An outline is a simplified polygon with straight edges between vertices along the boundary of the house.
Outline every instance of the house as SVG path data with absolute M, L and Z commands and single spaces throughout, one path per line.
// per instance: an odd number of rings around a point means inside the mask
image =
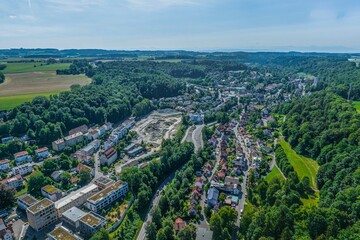
M 88 139 L 90 140 L 94 140 L 100 137 L 100 133 L 99 129 L 92 129 L 94 130 L 90 130 L 88 134 Z
M 11 187 L 18 188 L 23 186 L 23 180 L 21 176 L 22 175 L 16 175 L 16 176 L 2 180 L 1 183 L 9 187 Z
M 70 183 L 76 186 L 79 179 L 78 177 L 72 177 L 70 180 L 69 179 Z
M 20 196 L 17 201 L 18 207 L 21 209 L 26 211 L 27 208 L 33 205 L 38 202 L 38 200 L 29 194 L 25 194 L 25 195 Z
M 189 117 L 192 122 L 195 123 L 201 124 L 203 121 L 203 116 L 200 114 L 189 114 Z
M 35 156 L 39 158 L 40 159 L 45 159 L 51 156 L 49 152 L 47 147 L 45 147 L 35 150 Z
M 73 228 L 74 228 L 74 230 L 78 231 L 80 226 L 80 219 L 87 214 L 83 211 L 76 207 L 73 207 L 71 208 L 63 213 L 62 212 L 62 217 L 63 221 Z
M 55 171 L 51 174 L 51 178 L 56 182 L 59 182 L 61 180 L 61 176 L 64 171 L 62 170 L 57 170 L 59 171 Z
M 124 148 L 124 151 L 127 153 L 132 150 L 136 148 L 137 145 L 134 143 L 132 143 L 130 144 Z
M 80 218 L 80 232 L 85 235 L 87 236 L 91 236 L 95 234 L 95 232 L 99 230 L 101 227 L 105 227 L 107 223 L 105 218 L 93 212 L 90 212 Z
M 125 197 L 125 196 L 128 191 L 128 186 L 127 182 L 123 182 L 119 181 L 114 183 L 113 183 L 109 186 L 94 195 L 88 199 L 86 204 L 87 208 L 95 212 L 98 212 L 112 203 L 121 197 Z
M 6 240 L 10 240 L 14 239 L 13 236 L 12 228 L 11 227 L 7 228 L 3 220 L 0 217 L 0 239 Z
M 94 169 L 90 167 L 81 163 L 80 162 L 76 168 L 76 172 L 79 173 L 80 173 L 82 169 L 88 169 L 90 172 L 91 176 L 94 176 L 95 174 L 94 170 L 92 170 Z
M 199 177 L 200 178 L 197 178 L 195 182 L 195 186 L 198 191 L 202 191 L 203 187 L 203 179 Z
M 184 229 L 186 225 L 186 223 L 181 218 L 177 218 L 175 221 L 174 225 L 174 229 L 177 233 L 178 232 Z
M 5 144 L 9 142 L 14 140 L 14 137 L 10 136 L 8 137 L 2 138 L 2 143 Z
M 73 134 L 66 137 L 64 137 L 64 139 L 67 147 L 68 146 L 73 146 L 83 141 L 83 134 L 82 132 L 78 132 L 78 133 Z
M 105 127 L 106 131 L 108 131 L 112 129 L 113 125 L 112 123 L 108 122 L 106 122 L 103 126 Z
M 213 207 L 213 206 L 217 205 L 218 201 L 219 194 L 219 190 L 213 187 L 211 187 L 208 191 L 207 203 L 209 207 Z
M 24 151 L 16 153 L 15 152 L 14 156 L 16 164 L 17 165 L 19 165 L 25 162 L 31 162 L 32 160 L 32 159 L 29 155 L 27 151 Z
M 52 142 L 52 146 L 53 150 L 58 151 L 62 151 L 66 146 L 66 144 L 63 138 L 61 138 Z
M 107 164 L 108 166 L 112 164 L 113 162 L 117 160 L 118 155 L 116 149 L 113 147 L 111 147 L 105 151 L 101 152 L 100 153 L 100 164 L 103 165 Z
M 90 156 L 94 153 L 95 153 L 96 149 L 95 150 L 94 146 L 89 144 L 90 145 L 88 145 L 81 149 L 81 152 L 83 155 Z
M 70 230 L 69 230 L 63 226 L 59 226 L 54 229 L 54 230 L 49 233 L 48 234 L 48 239 L 51 240 L 83 240 L 83 239 L 76 235 L 70 232 Z
M 33 168 L 31 163 L 26 163 L 28 164 L 25 164 L 15 167 L 12 168 L 12 171 L 14 175 L 22 175 L 20 176 L 26 175 L 32 172 Z
M 51 185 L 47 185 L 41 188 L 41 192 L 42 196 L 43 196 L 55 202 L 56 201 L 62 198 L 62 192 L 58 189 Z
M 88 156 L 78 152 L 75 153 L 71 155 L 71 156 L 76 159 L 83 163 L 90 164 L 91 160 L 91 156 Z
M 9 170 L 10 166 L 9 163 L 10 165 L 10 160 L 8 159 L 4 159 L 0 161 L 0 172 Z

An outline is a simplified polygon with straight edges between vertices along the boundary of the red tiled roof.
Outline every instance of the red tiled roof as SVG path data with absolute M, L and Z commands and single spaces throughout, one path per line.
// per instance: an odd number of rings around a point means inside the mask
M 17 157 L 24 155 L 27 155 L 29 153 L 27 151 L 24 151 L 16 153 L 15 152 L 14 156 Z
M 84 168 L 87 169 L 91 171 L 92 168 L 88 166 L 81 163 L 80 162 L 76 168 L 76 169 L 78 172 L 82 171 L 80 170 Z
M 11 161 L 8 159 L 4 159 L 0 161 L 0 163 L 7 163 Z
M 44 148 L 40 148 L 34 151 L 37 153 L 45 151 L 48 151 L 48 148 L 46 147 L 42 147 Z
M 175 221 L 174 228 L 176 231 L 179 231 L 185 228 L 185 223 L 181 218 L 177 218 Z
M 104 154 L 107 159 L 108 159 L 116 153 L 116 149 L 113 147 L 111 147 L 105 151 Z

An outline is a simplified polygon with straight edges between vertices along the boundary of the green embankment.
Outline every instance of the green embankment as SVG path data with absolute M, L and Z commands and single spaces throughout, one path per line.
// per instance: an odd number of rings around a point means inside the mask
M 275 165 L 268 175 L 264 178 L 265 181 L 269 183 L 273 181 L 273 179 L 277 178 L 282 181 L 284 180 L 284 178 L 280 172 L 280 171 L 276 165 Z
M 9 110 L 21 104 L 26 102 L 30 102 L 37 96 L 43 96 L 48 97 L 51 95 L 57 94 L 64 91 L 53 91 L 55 92 L 37 93 L 29 94 L 25 94 L 10 96 L 6 96 L 0 97 L 0 110 Z
M 298 175 L 300 180 L 305 176 L 309 177 L 311 183 L 311 187 L 316 190 L 317 190 L 316 181 L 316 175 L 319 168 L 319 166 L 315 160 L 299 155 L 292 149 L 289 143 L 284 140 L 281 140 L 280 143 L 284 150 L 290 163 L 291 164 Z
M 353 105 L 356 109 L 357 112 L 360 113 L 360 101 L 355 101 L 354 100 Z
M 29 62 L 25 63 L 6 63 L 7 67 L 2 71 L 4 74 L 15 73 L 33 72 L 48 71 L 54 71 L 62 69 L 68 69 L 70 65 L 70 63 L 59 63 L 51 64 L 47 65 L 46 63 L 42 62 Z

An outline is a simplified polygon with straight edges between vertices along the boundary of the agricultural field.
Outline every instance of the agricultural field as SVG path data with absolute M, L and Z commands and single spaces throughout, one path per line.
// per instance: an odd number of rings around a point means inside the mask
M 356 109 L 357 112 L 360 113 L 360 101 L 355 101 L 354 100 L 353 105 Z
M 7 67 L 3 70 L 1 71 L 5 74 L 15 73 L 34 72 L 50 71 L 54 71 L 62 69 L 68 69 L 70 65 L 70 63 L 62 63 L 50 64 L 48 65 L 44 62 L 28 62 L 24 63 L 6 63 Z
M 56 94 L 62 91 L 69 90 L 71 85 L 77 84 L 82 85 L 90 84 L 91 80 L 84 75 L 58 75 L 53 71 L 44 71 L 42 72 L 28 72 L 20 73 L 6 74 L 6 78 L 4 83 L 0 84 L 0 110 L 7 110 L 17 106 L 25 102 L 31 101 L 34 97 L 39 96 L 49 96 L 53 94 Z
M 309 177 L 311 184 L 312 188 L 316 190 L 317 190 L 316 181 L 316 175 L 319 168 L 319 166 L 317 162 L 312 159 L 299 155 L 292 149 L 289 143 L 284 140 L 281 140 L 280 143 L 284 150 L 290 163 L 294 168 L 300 179 L 300 180 L 305 176 Z
M 273 181 L 276 177 L 277 178 L 282 181 L 284 180 L 284 179 L 277 166 L 275 165 L 268 175 L 266 176 L 264 180 L 269 183 Z

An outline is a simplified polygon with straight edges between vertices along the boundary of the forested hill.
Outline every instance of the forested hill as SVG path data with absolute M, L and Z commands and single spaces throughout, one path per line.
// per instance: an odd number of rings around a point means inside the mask
M 315 210 L 309 217 L 309 231 L 311 224 L 316 224 L 316 234 L 310 232 L 311 236 L 322 236 L 329 240 L 332 236 L 335 239 L 356 239 L 355 235 L 359 238 L 360 200 L 360 116 L 351 105 L 344 99 L 334 94 L 322 91 L 288 104 L 283 105 L 279 112 L 287 115 L 285 124 L 283 126 L 283 133 L 286 139 L 298 153 L 316 159 L 320 166 L 317 176 L 317 184 L 320 191 L 320 195 L 319 208 Z M 352 224 L 357 230 L 357 236 L 355 231 L 351 230 Z

